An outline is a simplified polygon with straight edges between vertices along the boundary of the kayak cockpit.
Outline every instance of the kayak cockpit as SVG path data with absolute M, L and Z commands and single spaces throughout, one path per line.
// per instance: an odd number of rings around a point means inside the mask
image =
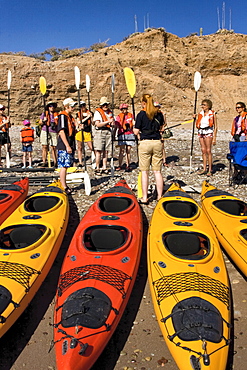
M 110 197 L 105 197 L 100 199 L 99 203 L 99 207 L 102 212 L 111 213 L 118 213 L 126 211 L 133 203 L 133 202 L 130 198 L 124 197 L 112 197 L 108 196 Z
M 45 233 L 47 229 L 47 227 L 43 225 L 35 225 L 13 225 L 5 228 L 0 231 L 0 249 L 9 250 L 17 250 L 25 248 L 39 241 Z
M 228 214 L 236 216 L 246 216 L 247 214 L 247 204 L 244 202 L 240 200 L 236 199 L 221 199 L 213 202 L 213 205 L 218 209 Z
M 9 194 L 5 193 L 0 193 L 0 204 L 3 203 L 4 203 L 10 199 L 11 199 L 11 196 Z
M 93 226 L 86 229 L 83 238 L 83 242 L 86 249 L 93 252 L 108 252 L 116 250 L 122 247 L 126 242 L 128 238 L 129 234 L 128 230 L 121 226 L 97 225 L 99 226 Z
M 174 200 L 169 200 L 171 201 L 166 201 L 162 203 L 163 208 L 166 213 L 170 216 L 176 218 L 193 218 L 198 212 L 198 207 L 197 205 L 193 203 L 188 201 Z
M 165 247 L 172 255 L 178 258 L 184 259 L 197 260 L 204 259 L 209 254 L 210 250 L 210 243 L 208 238 L 204 235 L 200 233 L 195 232 L 175 231 L 171 231 L 163 234 L 162 236 L 162 240 Z
M 24 209 L 29 212 L 44 212 L 49 210 L 53 208 L 57 205 L 58 205 L 60 201 L 61 201 L 59 197 L 53 196 L 35 196 L 37 197 L 32 197 L 26 200 L 24 204 Z

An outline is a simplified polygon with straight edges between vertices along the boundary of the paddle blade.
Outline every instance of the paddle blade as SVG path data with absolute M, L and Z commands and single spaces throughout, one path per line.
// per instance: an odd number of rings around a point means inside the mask
M 200 87 L 201 83 L 201 76 L 200 72 L 196 71 L 194 75 L 194 87 L 195 91 L 198 91 Z
M 91 184 L 89 176 L 87 172 L 85 172 L 84 175 L 84 182 L 85 190 L 85 194 L 89 196 L 91 193 Z
M 7 83 L 8 90 L 10 90 L 12 75 L 11 77 L 11 72 L 12 71 L 8 70 Z
M 46 80 L 42 75 L 39 80 L 39 85 L 41 94 L 44 95 L 45 95 L 46 91 Z
M 76 66 L 74 67 L 75 79 L 75 84 L 78 91 L 80 87 L 80 71 L 78 67 Z
M 139 172 L 137 186 L 137 196 L 138 200 L 140 197 L 141 199 L 143 195 L 142 192 L 142 174 L 143 173 Z
M 86 74 L 86 90 L 88 94 L 90 91 L 90 78 L 88 74 Z
M 135 95 L 136 91 L 136 81 L 134 73 L 132 69 L 128 67 L 125 67 L 124 70 L 124 74 L 126 85 L 130 96 L 132 99 Z
M 112 74 L 111 81 L 111 88 L 113 94 L 115 90 L 115 78 L 114 74 Z

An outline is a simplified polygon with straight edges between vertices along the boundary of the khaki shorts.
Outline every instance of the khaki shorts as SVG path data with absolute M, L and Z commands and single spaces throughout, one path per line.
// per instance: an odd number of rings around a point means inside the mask
M 92 137 L 90 132 L 85 132 L 85 131 L 83 132 L 84 142 L 88 142 L 92 141 Z M 76 133 L 75 139 L 78 141 L 82 142 L 82 135 L 81 131 L 80 131 Z
M 48 145 L 56 147 L 57 145 L 57 133 L 48 132 Z M 42 129 L 40 137 L 40 141 L 42 145 L 47 145 L 47 132 L 43 130 Z
M 110 151 L 111 149 L 111 131 L 107 130 L 95 130 L 94 133 L 94 149 L 100 151 Z
M 141 171 L 149 171 L 151 164 L 153 172 L 154 171 L 161 171 L 162 167 L 163 156 L 162 149 L 162 144 L 160 140 L 141 140 L 139 146 L 139 167 Z

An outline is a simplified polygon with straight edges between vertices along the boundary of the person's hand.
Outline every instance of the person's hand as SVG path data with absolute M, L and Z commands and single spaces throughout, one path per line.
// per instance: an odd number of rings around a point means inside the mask
M 67 153 L 71 154 L 72 152 L 72 148 L 70 146 L 66 146 L 66 149 Z
M 212 144 L 215 145 L 216 145 L 216 138 L 213 138 Z

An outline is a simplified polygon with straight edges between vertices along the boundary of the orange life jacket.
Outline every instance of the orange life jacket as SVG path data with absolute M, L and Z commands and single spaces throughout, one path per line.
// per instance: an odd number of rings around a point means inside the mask
M 241 114 L 242 118 L 241 123 L 241 133 L 245 133 L 246 135 L 247 129 L 247 112 L 242 112 Z M 232 123 L 231 134 L 233 137 L 236 133 L 237 129 L 237 122 L 238 117 L 239 116 L 235 117 Z
M 108 117 L 107 119 L 105 112 L 102 108 L 99 108 L 95 109 L 99 112 L 102 118 L 103 122 L 104 122 L 108 121 Z M 107 113 L 108 115 L 108 116 L 112 117 L 113 116 L 111 111 L 109 109 Z M 110 128 L 110 126 L 111 125 L 107 124 L 103 127 L 107 127 Z
M 22 143 L 33 142 L 34 140 L 34 129 L 30 127 L 23 127 L 21 130 L 21 135 Z
M 6 123 L 1 127 L 0 128 L 0 131 L 5 132 L 7 131 L 10 126 L 10 124 L 8 123 Z M 7 120 L 7 117 L 5 115 L 1 115 L 3 116 L 0 116 L 0 126 L 4 123 L 4 120 Z
M 46 119 L 47 117 L 46 125 L 49 127 L 51 124 L 51 120 L 49 111 L 46 111 L 45 114 Z M 54 118 L 54 122 L 57 127 L 58 120 L 58 116 L 57 112 L 53 112 Z
M 63 111 L 58 114 L 60 115 L 65 115 L 67 118 L 68 122 L 68 126 L 69 136 L 72 136 L 75 131 L 75 122 L 73 117 L 65 111 Z
M 83 117 L 83 113 L 86 113 L 87 114 L 91 112 L 88 110 L 85 111 L 87 112 L 82 112 L 81 109 L 78 113 L 78 117 L 81 121 L 82 120 L 86 117 Z M 88 126 L 92 125 L 91 124 L 91 118 L 87 118 L 89 119 L 86 121 Z
M 126 132 L 127 128 L 131 130 L 133 127 L 133 115 L 129 112 L 126 114 L 125 115 L 122 111 L 120 114 L 119 112 L 120 122 L 120 123 L 122 127 Z M 129 122 L 125 122 L 128 120 L 129 120 Z M 128 126 L 125 125 L 127 124 Z
M 215 115 L 214 111 L 210 110 L 209 109 L 208 121 L 209 127 L 213 127 L 215 123 Z M 204 116 L 200 112 L 197 119 L 196 123 L 196 127 L 199 129 L 200 128 L 201 120 Z

